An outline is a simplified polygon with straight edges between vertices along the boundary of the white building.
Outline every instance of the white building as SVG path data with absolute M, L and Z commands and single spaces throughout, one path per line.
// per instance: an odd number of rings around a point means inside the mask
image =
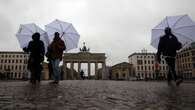
M 167 70 L 168 72 L 168 67 L 164 59 L 162 57 L 161 64 L 158 66 L 155 62 L 155 53 L 148 53 L 145 51 L 146 52 L 134 53 L 128 56 L 129 62 L 131 65 L 132 63 L 135 70 L 135 72 L 137 79 L 155 79 L 157 78 L 164 79 L 166 78 Z
M 27 67 L 28 59 L 29 55 L 24 53 L 25 52 L 8 51 L 10 52 L 6 51 L 2 51 L 4 52 L 0 52 L 0 69 L 1 77 L 5 77 L 7 79 L 22 79 L 27 78 L 28 72 Z

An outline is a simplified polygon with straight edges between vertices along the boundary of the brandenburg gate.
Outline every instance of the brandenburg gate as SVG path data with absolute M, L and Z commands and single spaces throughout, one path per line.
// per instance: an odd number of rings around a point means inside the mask
M 105 59 L 106 61 L 105 53 L 93 53 L 89 52 L 89 48 L 87 49 L 84 42 L 84 45 L 82 49 L 80 47 L 80 52 L 76 53 L 64 53 L 63 60 L 63 73 L 64 71 L 63 79 L 76 79 L 74 75 L 74 64 L 78 64 L 78 73 L 80 73 L 81 69 L 82 62 L 83 63 L 87 63 L 88 71 L 88 77 L 90 80 L 91 72 L 91 64 L 94 63 L 95 65 L 95 79 L 106 79 L 104 78 L 106 62 Z M 98 64 L 102 64 L 102 68 L 100 69 L 102 69 L 100 77 L 102 78 L 98 78 L 99 74 L 98 76 Z M 67 71 L 67 66 L 68 62 L 70 65 L 70 72 Z M 69 76 L 70 76 L 70 78 L 66 77 Z

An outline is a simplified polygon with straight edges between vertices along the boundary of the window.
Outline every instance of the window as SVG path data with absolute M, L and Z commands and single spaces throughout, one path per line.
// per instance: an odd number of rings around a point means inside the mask
M 137 60 L 137 64 L 140 65 L 144 64 L 143 63 L 142 60 Z
M 141 70 L 143 70 L 143 66 L 141 66 Z
M 165 66 L 163 66 L 163 70 L 165 70 Z

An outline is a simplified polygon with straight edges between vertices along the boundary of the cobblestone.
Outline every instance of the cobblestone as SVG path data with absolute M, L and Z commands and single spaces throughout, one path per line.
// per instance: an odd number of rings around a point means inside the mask
M 182 83 L 182 85 L 178 87 L 174 86 L 168 86 L 166 82 L 146 82 L 142 81 L 138 82 L 126 81 L 111 81 L 89 80 L 67 80 L 65 81 L 61 81 L 59 85 L 49 84 L 49 81 L 42 81 L 41 84 L 33 85 L 26 81 L 22 82 L 6 82 L 0 81 L 0 109 L 3 110 L 57 110 L 118 110 L 195 110 L 195 82 Z

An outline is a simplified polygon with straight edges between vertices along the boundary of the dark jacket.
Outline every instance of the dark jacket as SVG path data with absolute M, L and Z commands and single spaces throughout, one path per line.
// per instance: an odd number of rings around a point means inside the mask
M 57 39 L 53 41 L 48 48 L 49 48 L 48 51 L 49 49 L 48 53 L 49 51 L 48 57 L 50 57 L 50 59 L 58 59 L 62 60 L 63 51 L 67 48 L 66 47 L 64 41 L 60 39 Z
M 159 42 L 157 54 L 157 58 L 160 59 L 160 55 L 163 54 L 161 55 L 166 56 L 175 57 L 176 55 L 176 51 L 180 49 L 181 49 L 182 45 L 173 34 L 170 35 L 172 37 L 169 37 L 169 35 L 167 35 L 165 35 L 161 37 Z
M 39 63 L 43 61 L 44 59 L 45 50 L 43 41 L 39 40 L 37 41 L 30 41 L 27 48 L 25 49 L 24 50 L 24 51 L 29 52 L 30 52 L 30 59 L 33 59 L 34 61 L 34 63 Z

